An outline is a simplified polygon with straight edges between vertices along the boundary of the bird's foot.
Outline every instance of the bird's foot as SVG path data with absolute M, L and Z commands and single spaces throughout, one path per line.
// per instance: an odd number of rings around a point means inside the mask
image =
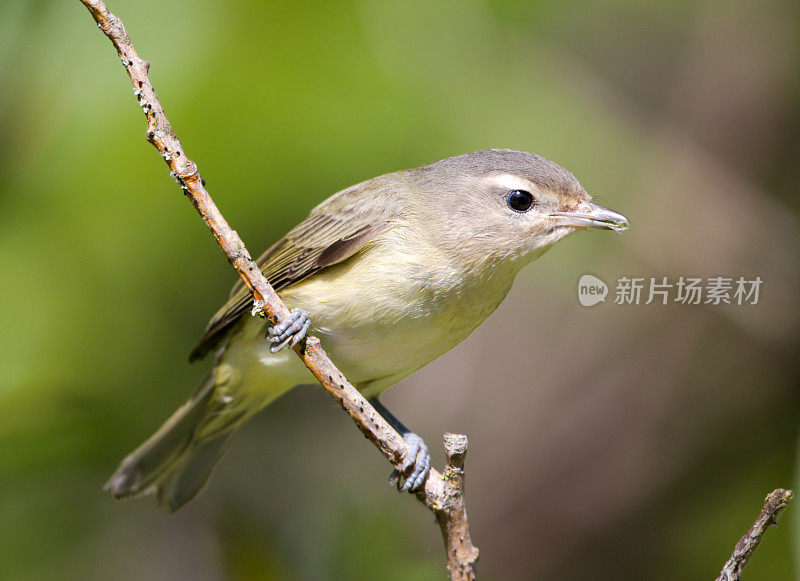
M 279 325 L 267 329 L 266 340 L 271 343 L 270 350 L 271 353 L 276 353 L 286 346 L 293 347 L 300 341 L 305 338 L 310 326 L 310 320 L 307 312 L 298 308 L 293 308 L 290 313 L 290 317 L 284 322 Z
M 408 447 L 407 453 L 401 465 L 392 472 L 389 479 L 390 485 L 397 487 L 398 491 L 416 492 L 424 482 L 430 470 L 430 454 L 428 448 L 422 438 L 413 432 L 408 432 L 402 435 Z

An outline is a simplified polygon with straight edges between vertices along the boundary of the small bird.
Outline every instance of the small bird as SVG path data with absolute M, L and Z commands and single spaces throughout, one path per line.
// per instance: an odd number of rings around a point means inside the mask
M 249 316 L 254 298 L 240 280 L 232 289 L 228 302 L 213 316 L 190 361 L 213 354 L 213 368 L 189 400 L 149 439 L 124 459 L 105 487 L 117 498 L 151 494 L 170 511 L 176 510 L 197 495 L 215 466 L 248 419 L 295 385 L 312 383 L 314 378 L 290 348 L 310 333 L 318 337 L 334 363 L 408 443 L 408 454 L 389 480 L 401 490 L 414 492 L 422 485 L 430 469 L 430 454 L 423 440 L 402 424 L 377 400 L 380 393 L 457 345 L 491 314 L 506 296 L 518 271 L 578 228 L 596 228 L 619 231 L 629 228 L 626 217 L 595 204 L 570 172 L 541 156 L 516 150 L 490 149 L 461 155 L 416 168 L 380 176 L 340 191 L 314 208 L 308 217 L 272 246 L 257 261 L 266 278 L 291 310 L 290 320 L 271 328 L 262 318 Z

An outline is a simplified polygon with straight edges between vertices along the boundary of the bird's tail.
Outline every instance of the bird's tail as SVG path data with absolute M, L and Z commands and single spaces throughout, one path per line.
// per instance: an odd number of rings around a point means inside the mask
M 105 486 L 116 498 L 132 497 L 147 494 L 154 494 L 159 502 L 170 511 L 174 511 L 193 498 L 206 482 L 211 472 L 246 422 L 261 406 L 254 407 L 234 405 L 223 386 L 218 385 L 216 370 L 213 370 L 190 399 L 170 417 L 160 429 L 138 448 L 125 458 Z

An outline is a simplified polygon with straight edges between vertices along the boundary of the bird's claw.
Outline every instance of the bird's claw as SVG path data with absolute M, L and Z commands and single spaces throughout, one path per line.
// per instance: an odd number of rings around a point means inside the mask
M 271 343 L 270 350 L 271 353 L 276 353 L 286 346 L 293 347 L 300 341 L 305 338 L 311 323 L 307 312 L 298 308 L 293 308 L 290 313 L 290 317 L 285 321 L 279 325 L 267 329 L 266 340 Z
M 424 482 L 430 470 L 430 453 L 423 439 L 416 434 L 409 432 L 402 436 L 409 447 L 401 465 L 392 472 L 389 478 L 390 485 L 397 487 L 398 491 L 416 492 Z

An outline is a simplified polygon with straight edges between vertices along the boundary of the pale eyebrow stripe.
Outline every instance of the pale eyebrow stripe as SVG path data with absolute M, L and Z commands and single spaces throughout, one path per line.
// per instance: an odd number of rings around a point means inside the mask
M 489 177 L 491 181 L 500 186 L 509 190 L 530 190 L 531 188 L 530 184 L 525 180 L 511 174 L 500 174 Z

